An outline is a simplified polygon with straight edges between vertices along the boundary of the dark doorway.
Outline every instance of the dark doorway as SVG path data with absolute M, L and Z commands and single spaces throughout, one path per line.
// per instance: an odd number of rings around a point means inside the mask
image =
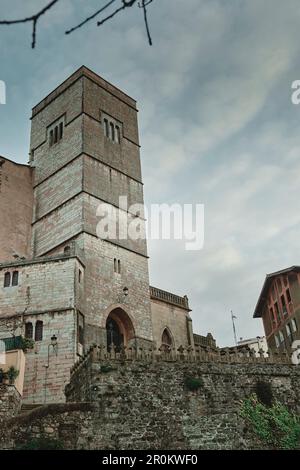
M 107 339 L 107 347 L 110 351 L 112 342 L 117 351 L 119 351 L 123 345 L 124 343 L 124 338 L 120 331 L 119 327 L 117 323 L 114 319 L 110 318 L 109 317 L 106 323 Z

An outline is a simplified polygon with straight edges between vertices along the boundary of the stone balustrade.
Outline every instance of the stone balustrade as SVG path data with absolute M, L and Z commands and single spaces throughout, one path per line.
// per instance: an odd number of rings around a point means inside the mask
M 150 295 L 152 299 L 155 299 L 163 301 L 189 310 L 189 305 L 187 296 L 182 297 L 160 289 L 150 286 Z

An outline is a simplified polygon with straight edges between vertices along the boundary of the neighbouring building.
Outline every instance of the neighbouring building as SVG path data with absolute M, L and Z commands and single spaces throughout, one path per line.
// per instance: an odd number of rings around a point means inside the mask
M 246 339 L 240 338 L 240 339 L 237 343 L 237 348 L 246 348 L 253 351 L 258 355 L 262 352 L 263 352 L 265 356 L 267 355 L 268 351 L 268 346 L 267 341 L 265 336 L 261 337 L 257 336 L 258 337 Z
M 144 205 L 136 101 L 85 67 L 81 67 L 32 109 L 29 165 L 19 165 L 2 156 L 0 162 L 0 339 L 22 336 L 34 341 L 34 348 L 26 351 L 23 403 L 40 403 L 64 400 L 64 386 L 68 382 L 70 368 L 92 344 L 131 348 L 152 347 L 163 348 L 194 347 L 194 338 L 188 298 L 149 286 L 147 239 L 108 239 L 97 234 L 99 205 L 105 204 L 112 212 L 125 215 L 130 222 L 137 222 L 143 232 L 145 223 L 143 211 L 134 211 L 134 204 Z M 120 207 L 119 196 L 127 196 L 128 208 Z
M 254 312 L 254 318 L 262 318 L 264 328 L 268 347 L 274 352 L 291 351 L 294 340 L 300 340 L 300 266 L 292 266 L 292 267 L 276 272 L 267 275 L 261 292 Z

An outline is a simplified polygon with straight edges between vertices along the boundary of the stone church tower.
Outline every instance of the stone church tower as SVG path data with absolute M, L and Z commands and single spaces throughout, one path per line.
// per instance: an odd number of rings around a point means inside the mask
M 0 206 L 0 339 L 20 334 L 35 341 L 34 349 L 26 351 L 26 365 L 23 401 L 39 403 L 64 400 L 64 384 L 68 382 L 70 368 L 91 344 L 95 343 L 109 346 L 111 342 L 129 347 L 145 347 L 167 345 L 171 347 L 194 346 L 188 299 L 149 286 L 147 246 L 145 239 L 106 239 L 97 233 L 99 219 L 98 206 L 104 204 L 114 212 L 126 215 L 129 223 L 136 220 L 144 231 L 143 197 L 136 101 L 83 66 L 32 109 L 30 155 L 29 166 L 16 164 L 4 158 L 0 158 L 0 173 L 2 184 Z M 128 209 L 119 208 L 119 196 L 127 197 Z M 132 209 L 134 204 L 139 204 L 140 210 Z M 10 216 L 4 210 L 10 205 Z
M 32 250 L 35 257 L 66 253 L 80 253 L 81 266 L 77 269 L 75 280 L 77 289 L 76 306 L 79 314 L 84 315 L 85 343 L 105 343 L 107 315 L 111 314 L 112 320 L 117 321 L 125 343 L 136 341 L 140 344 L 153 341 L 150 305 L 148 262 L 146 240 L 103 240 L 96 235 L 98 204 L 108 203 L 114 211 L 118 208 L 120 195 L 127 198 L 129 207 L 134 204 L 143 204 L 143 189 L 140 160 L 136 102 L 89 70 L 82 68 L 73 75 L 33 109 L 31 133 L 31 164 L 35 169 Z M 80 295 L 81 285 L 84 286 L 85 296 Z M 129 213 L 129 218 L 137 218 L 136 214 Z M 143 225 L 143 214 L 139 215 Z

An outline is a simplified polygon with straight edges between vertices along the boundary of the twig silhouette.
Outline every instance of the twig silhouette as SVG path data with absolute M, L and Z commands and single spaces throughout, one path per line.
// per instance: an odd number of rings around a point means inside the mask
M 117 15 L 120 12 L 137 4 L 139 8 L 143 9 L 144 21 L 149 44 L 151 47 L 152 41 L 148 20 L 147 10 L 147 6 L 155 0 L 141 0 L 139 3 L 138 0 L 110 0 L 98 10 L 75 26 L 64 32 L 68 35 L 79 29 L 102 13 L 111 6 L 118 1 L 121 1 L 121 5 L 103 19 L 97 22 L 97 26 L 100 26 Z M 13 20 L 0 20 L 0 25 L 12 25 L 24 23 L 32 23 L 32 41 L 31 46 L 35 49 L 37 37 L 37 25 L 40 17 L 50 10 L 50 9 L 61 0 L 51 0 L 45 7 L 35 14 L 21 19 Z
M 32 45 L 31 43 L 32 48 L 35 48 L 36 42 L 36 33 L 37 25 L 38 21 L 42 15 L 43 15 L 55 5 L 60 0 L 53 0 L 47 4 L 44 8 L 37 13 L 29 17 L 26 17 L 22 19 L 14 20 L 0 20 L 0 25 L 10 25 L 23 23 L 32 22 Z

